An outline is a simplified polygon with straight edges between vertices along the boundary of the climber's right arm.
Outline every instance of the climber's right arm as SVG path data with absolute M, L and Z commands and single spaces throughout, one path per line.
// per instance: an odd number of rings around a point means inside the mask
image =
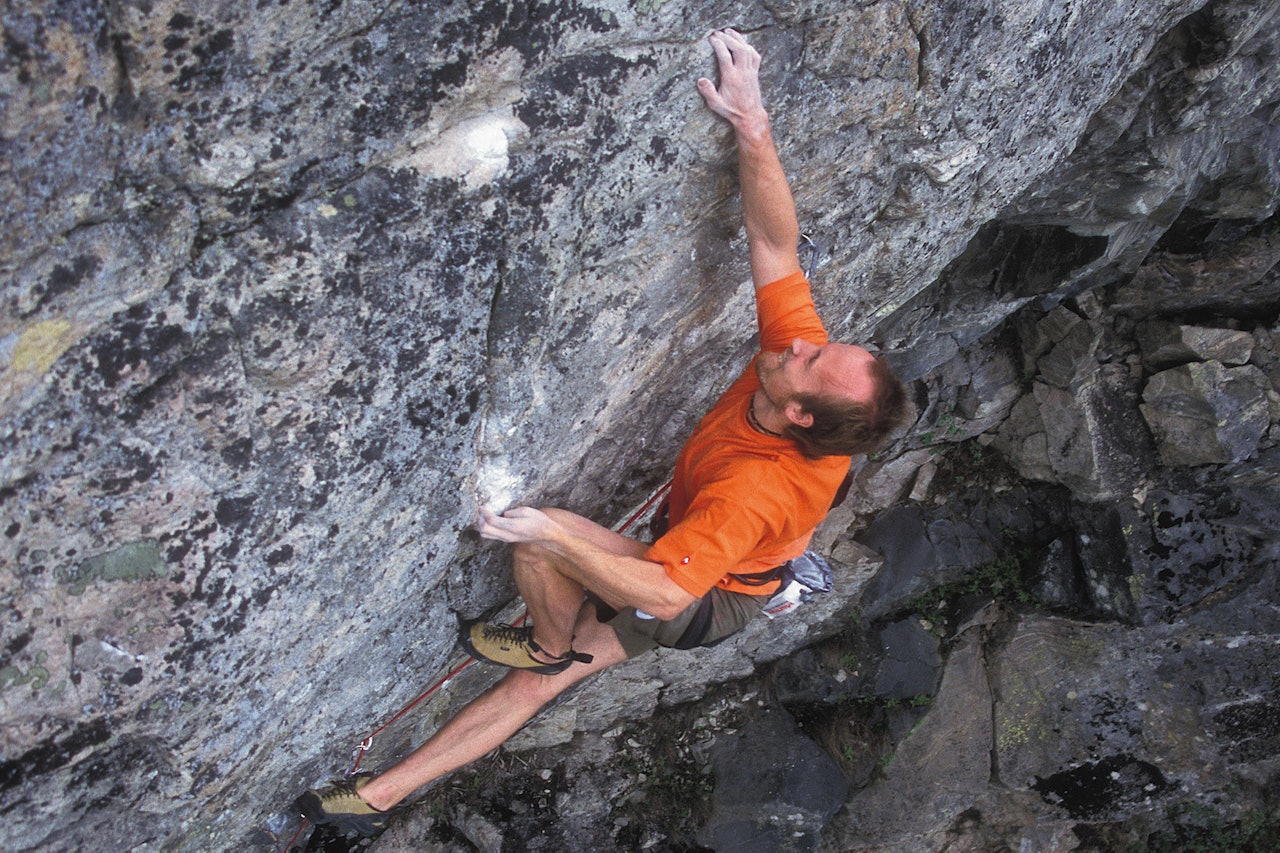
M 706 78 L 698 80 L 698 88 L 708 107 L 733 125 L 738 150 L 739 174 L 754 285 L 757 289 L 800 270 L 797 248 L 799 228 L 793 197 L 772 137 L 768 115 L 763 105 L 759 82 L 760 55 L 738 32 L 728 28 L 708 36 L 717 58 L 720 74 L 719 87 Z

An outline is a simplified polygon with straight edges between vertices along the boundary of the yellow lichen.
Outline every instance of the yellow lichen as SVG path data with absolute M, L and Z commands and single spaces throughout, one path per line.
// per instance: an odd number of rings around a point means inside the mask
M 1041 686 L 1035 681 L 1020 673 L 1009 673 L 1000 686 L 1000 698 L 997 709 L 996 745 L 1001 751 L 1049 739 L 1050 735 L 1037 713 L 1044 704 L 1047 698 Z
M 48 371 L 55 361 L 74 343 L 73 326 L 68 320 L 58 318 L 39 321 L 24 331 L 16 344 L 10 370 L 36 373 L 41 375 Z

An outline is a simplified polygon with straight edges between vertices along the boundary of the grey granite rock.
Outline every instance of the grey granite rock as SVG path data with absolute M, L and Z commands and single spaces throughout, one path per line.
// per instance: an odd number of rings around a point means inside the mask
M 983 373 L 985 341 L 1014 311 L 1063 309 L 1093 322 L 1197 312 L 1247 318 L 1276 304 L 1277 3 L 1236 0 L 1048 4 L 784 2 L 735 6 L 566 2 L 262 4 L 161 0 L 146 4 L 26 4 L 5 13 L 0 185 L 0 608 L 0 700 L 6 735 L 0 794 L 10 844 L 51 849 L 244 849 L 261 832 L 292 833 L 283 805 L 306 786 L 346 768 L 349 745 L 441 673 L 453 657 L 455 615 L 474 615 L 514 596 L 504 552 L 467 532 L 479 504 L 556 503 L 614 524 L 665 478 L 681 440 L 750 354 L 751 298 L 729 140 L 691 85 L 712 69 L 706 29 L 734 21 L 767 55 L 765 87 L 803 225 L 823 246 L 814 295 L 835 336 L 889 349 L 935 424 L 949 401 L 976 435 L 1014 402 L 1007 367 Z M 702 696 L 708 687 L 833 632 L 875 565 L 851 559 L 843 593 L 814 606 L 812 622 L 772 627 L 698 657 L 656 656 L 554 708 L 547 727 L 577 730 Z M 1085 399 L 1087 417 L 1046 422 L 1024 392 L 1006 429 L 1018 468 L 1101 501 L 1148 486 L 1090 439 L 1106 403 Z M 1266 470 L 1230 472 L 1256 531 L 1275 488 Z M 1228 460 L 1268 450 L 1252 395 Z M 911 461 L 863 512 L 912 492 L 920 468 Z M 935 387 L 950 361 L 971 378 L 967 395 Z M 954 553 L 977 553 L 978 541 L 936 529 Z M 1094 292 L 1106 318 L 1070 302 Z M 1060 379 L 1089 362 L 1078 349 Z M 1112 365 L 1106 337 L 1093 358 Z M 1269 423 L 1280 403 L 1263 392 Z
M 938 639 L 922 626 L 920 619 L 910 618 L 891 623 L 881 630 L 878 637 L 884 657 L 875 675 L 873 688 L 875 695 L 900 699 L 935 694 L 941 662 Z
M 847 785 L 831 757 L 797 730 L 794 721 L 781 709 L 771 709 L 746 725 L 737 737 L 723 739 L 712 749 L 711 760 L 716 782 L 712 814 L 698 835 L 699 842 L 714 850 L 767 851 L 786 850 L 809 851 L 818 849 L 819 835 L 833 813 L 844 803 Z
M 939 823 L 946 823 L 968 807 L 975 791 L 985 788 L 991 779 L 991 688 L 982 666 L 980 628 L 975 626 L 966 631 L 951 654 L 931 711 L 924 721 L 898 744 L 880 779 L 853 796 L 835 820 L 828 836 L 830 850 L 882 845 L 908 847 L 922 845 L 922 837 Z
M 1253 455 L 1270 424 L 1269 383 L 1259 369 L 1249 366 L 1229 368 L 1218 362 L 1197 362 L 1163 371 L 1151 377 L 1143 391 L 1142 413 L 1155 436 L 1163 462 L 1170 465 L 1197 465 L 1243 461 Z
M 1230 366 L 1237 366 L 1249 362 L 1254 346 L 1254 337 L 1247 332 L 1237 330 L 1184 326 L 1155 321 L 1142 324 L 1138 329 L 1138 342 L 1142 349 L 1144 361 L 1151 370 L 1156 371 L 1193 361 L 1215 361 Z

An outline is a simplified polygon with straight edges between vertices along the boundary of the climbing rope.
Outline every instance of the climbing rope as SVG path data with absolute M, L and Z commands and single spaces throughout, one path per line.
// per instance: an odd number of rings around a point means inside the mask
M 468 657 L 372 731 L 354 748 L 351 766 L 343 773 L 343 779 L 347 779 L 357 772 L 365 755 L 371 748 L 374 738 L 380 734 L 420 705 L 474 662 L 473 658 Z M 669 479 L 637 510 L 616 529 L 617 534 L 625 534 L 661 500 L 669 493 L 672 484 Z M 278 853 L 289 853 L 310 823 L 304 818 L 295 833 Z M 527 611 L 511 624 L 518 627 L 523 624 L 528 616 Z

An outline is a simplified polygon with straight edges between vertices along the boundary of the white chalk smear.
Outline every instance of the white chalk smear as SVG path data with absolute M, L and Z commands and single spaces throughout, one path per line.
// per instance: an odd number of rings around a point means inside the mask
M 512 475 L 502 461 L 493 459 L 482 462 L 476 478 L 475 488 L 476 500 L 479 505 L 499 514 L 512 507 L 515 495 L 522 484 L 517 476 Z

